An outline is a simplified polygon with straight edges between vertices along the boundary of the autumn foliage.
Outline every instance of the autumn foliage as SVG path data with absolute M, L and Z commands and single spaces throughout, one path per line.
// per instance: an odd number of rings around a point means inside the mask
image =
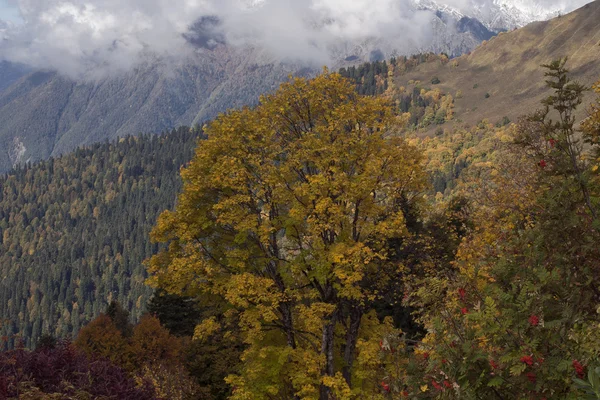
M 218 296 L 227 306 L 224 315 L 207 318 L 196 328 L 195 338 L 202 341 L 223 333 L 223 326 L 235 319 L 247 348 L 242 356 L 243 370 L 229 377 L 234 399 L 278 397 L 287 398 L 351 398 L 382 390 L 374 366 L 378 364 L 376 344 L 382 335 L 393 330 L 389 320 L 379 320 L 372 307 L 389 280 L 403 269 L 390 259 L 389 240 L 408 236 L 401 204 L 416 204 L 425 183 L 420 153 L 392 130 L 399 124 L 385 100 L 358 96 L 350 84 L 339 75 L 326 73 L 312 80 L 296 79 L 283 85 L 276 94 L 262 98 L 258 108 L 233 111 L 216 119 L 205 130 L 209 139 L 200 143 L 191 165 L 182 172 L 184 188 L 175 211 L 163 213 L 153 234 L 155 240 L 169 244 L 169 249 L 154 257 L 149 264 L 151 283 L 176 294 Z
M 554 92 L 542 102 L 542 108 L 514 123 L 492 124 L 485 120 L 473 127 L 440 132 L 429 138 L 412 137 L 401 130 L 411 118 L 393 112 L 394 85 L 386 85 L 383 98 L 361 97 L 341 75 L 326 72 L 314 79 L 292 79 L 273 94 L 262 98 L 258 106 L 225 113 L 205 127 L 206 139 L 200 141 L 193 161 L 182 170 L 183 186 L 175 208 L 162 214 L 151 236 L 163 250 L 147 261 L 148 283 L 159 290 L 148 308 L 157 315 L 146 314 L 133 326 L 126 311 L 116 302 L 81 330 L 73 345 L 44 339 L 36 351 L 17 350 L 0 355 L 0 397 L 47 398 L 74 398 L 255 399 L 334 400 L 379 399 L 600 399 L 600 267 L 600 174 L 600 83 L 592 87 L 599 97 L 589 108 L 589 117 L 579 125 L 574 116 L 587 88 L 570 80 L 564 59 L 545 65 L 547 84 Z M 452 97 L 438 90 L 421 94 L 446 104 L 440 124 L 452 117 Z
M 107 315 L 101 314 L 82 329 L 74 343 L 79 350 L 84 352 L 90 357 L 96 359 L 106 359 L 121 367 L 139 382 L 147 382 L 153 387 L 158 397 L 167 399 L 186 399 L 197 394 L 199 390 L 190 377 L 183 360 L 184 340 L 171 335 L 169 331 L 162 326 L 157 318 L 148 314 L 144 315 L 137 325 L 126 328 L 131 330 L 131 334 L 128 338 L 118 328 L 113 319 Z M 126 317 L 124 322 L 128 323 Z
M 472 217 L 475 227 L 460 246 L 455 263 L 455 273 L 447 277 L 432 271 L 409 300 L 420 309 L 420 320 L 427 329 L 427 336 L 415 347 L 414 368 L 405 379 L 396 382 L 398 390 L 406 390 L 419 398 L 484 398 L 513 399 L 550 398 L 573 399 L 585 398 L 582 389 L 594 394 L 597 376 L 586 383 L 588 366 L 597 365 L 600 352 L 598 331 L 600 298 L 597 290 L 600 273 L 598 269 L 600 232 L 597 211 L 600 204 L 600 188 L 596 177 L 598 148 L 592 137 L 599 115 L 594 111 L 584 125 L 583 137 L 592 145 L 584 146 L 572 112 L 581 104 L 584 87 L 570 80 L 562 60 L 547 65 L 548 84 L 555 92 L 543 102 L 544 109 L 524 118 L 495 144 L 494 163 L 480 163 L 470 168 L 460 188 L 473 204 Z M 447 379 L 453 386 L 446 388 L 439 384 Z

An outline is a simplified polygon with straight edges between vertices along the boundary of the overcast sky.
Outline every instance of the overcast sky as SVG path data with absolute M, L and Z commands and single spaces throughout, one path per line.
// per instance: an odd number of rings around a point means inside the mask
M 15 22 L 19 20 L 19 14 L 18 7 L 14 4 L 9 4 L 8 0 L 0 0 L 0 19 L 7 21 L 15 21 Z
M 327 45 L 337 41 L 357 41 L 368 36 L 409 37 L 414 41 L 425 40 L 430 33 L 431 14 L 412 10 L 408 6 L 409 0 L 0 0 L 0 20 L 9 21 L 9 26 L 0 22 L 0 59 L 26 63 L 35 67 L 55 69 L 74 77 L 91 70 L 102 68 L 111 71 L 126 70 L 140 61 L 148 54 L 158 54 L 166 59 L 183 57 L 192 50 L 188 42 L 191 27 L 201 16 L 214 15 L 220 18 L 219 34 L 232 44 L 257 43 L 284 59 L 300 58 L 306 61 L 322 64 L 327 62 Z M 541 4 L 570 11 L 591 0 L 536 0 Z M 494 0 L 438 0 L 466 11 L 475 4 L 481 5 Z M 495 0 L 530 5 L 533 0 Z

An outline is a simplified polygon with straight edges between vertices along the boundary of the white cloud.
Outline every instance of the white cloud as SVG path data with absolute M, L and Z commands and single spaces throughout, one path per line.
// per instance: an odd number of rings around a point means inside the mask
M 257 43 L 283 59 L 302 60 L 319 64 L 327 63 L 330 47 L 358 41 L 371 37 L 392 37 L 410 41 L 417 47 L 431 38 L 430 13 L 413 11 L 409 5 L 410 0 L 7 0 L 19 9 L 23 22 L 4 29 L 0 24 L 0 37 L 6 37 L 0 44 L 0 59 L 24 63 L 39 68 L 55 69 L 73 77 L 91 76 L 129 69 L 151 54 L 167 59 L 180 59 L 195 50 L 188 41 L 196 35 L 190 28 L 203 16 L 217 16 L 221 22 L 217 27 L 214 23 L 207 26 L 230 44 Z M 491 1 L 506 2 L 524 7 L 536 2 L 527 0 L 440 0 L 440 2 L 464 11 L 477 7 L 483 10 Z M 586 0 L 537 0 L 542 6 L 572 8 L 590 2 Z
M 198 0 L 180 0 L 174 13 L 174 1 L 162 0 L 145 0 L 131 1 L 109 0 L 20 0 L 19 5 L 23 23 L 8 32 L 8 38 L 0 46 L 0 57 L 13 61 L 29 64 L 35 67 L 57 69 L 70 76 L 76 76 L 100 69 L 107 71 L 127 69 L 138 63 L 143 55 L 149 51 L 166 57 L 184 54 L 188 49 L 183 35 L 198 16 L 210 9 Z

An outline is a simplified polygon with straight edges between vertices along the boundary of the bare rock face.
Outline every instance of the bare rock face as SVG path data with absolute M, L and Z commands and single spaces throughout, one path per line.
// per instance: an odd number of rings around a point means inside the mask
M 20 138 L 16 137 L 13 140 L 12 145 L 8 149 L 8 155 L 11 163 L 13 167 L 24 161 L 23 158 L 27 150 Z

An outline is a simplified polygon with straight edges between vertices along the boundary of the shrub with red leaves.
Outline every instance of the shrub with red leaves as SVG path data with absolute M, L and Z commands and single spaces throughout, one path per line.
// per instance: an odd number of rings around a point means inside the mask
M 34 388 L 38 393 L 72 395 L 86 393 L 92 398 L 116 398 L 124 400 L 152 400 L 157 398 L 151 385 L 147 383 L 140 386 L 128 375 L 126 371 L 103 359 L 91 359 L 67 342 L 63 342 L 52 348 L 46 347 L 31 351 L 21 349 L 0 353 L 0 398 L 18 398 L 22 393 L 22 388 Z
M 490 367 L 494 370 L 498 369 L 499 367 L 499 366 L 494 360 L 490 359 L 489 362 Z

